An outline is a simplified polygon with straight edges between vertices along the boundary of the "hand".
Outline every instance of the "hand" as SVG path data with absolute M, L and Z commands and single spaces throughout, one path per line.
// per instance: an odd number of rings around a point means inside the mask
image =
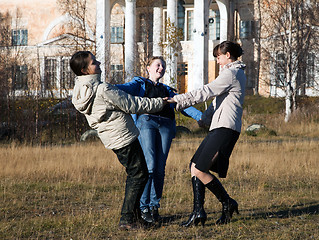
M 176 103 L 176 102 L 173 98 L 169 97 L 165 97 L 164 99 L 169 103 Z
M 202 120 L 201 119 L 197 121 L 197 122 L 199 126 L 199 127 L 203 128 L 206 127 L 206 126 Z

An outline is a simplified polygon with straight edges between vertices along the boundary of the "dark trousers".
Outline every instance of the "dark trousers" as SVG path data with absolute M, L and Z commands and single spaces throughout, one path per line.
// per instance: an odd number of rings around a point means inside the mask
M 120 223 L 133 223 L 136 219 L 139 209 L 139 202 L 145 186 L 147 182 L 148 178 L 148 171 L 144 155 L 138 139 L 137 139 L 129 145 L 120 149 L 114 150 L 113 151 L 117 156 L 121 164 L 125 167 L 127 175 L 125 190 L 125 196 L 121 212 L 121 216 Z

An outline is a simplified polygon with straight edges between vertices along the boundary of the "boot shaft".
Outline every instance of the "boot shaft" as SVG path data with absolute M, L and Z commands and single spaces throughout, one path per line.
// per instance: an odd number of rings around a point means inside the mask
M 222 185 L 220 181 L 214 176 L 212 181 L 208 183 L 205 185 L 216 197 L 221 203 L 224 203 L 228 201 L 230 197 L 225 189 Z
M 192 179 L 193 192 L 194 200 L 194 209 L 192 210 L 198 210 L 202 208 L 203 208 L 205 197 L 205 185 L 195 176 L 193 176 Z

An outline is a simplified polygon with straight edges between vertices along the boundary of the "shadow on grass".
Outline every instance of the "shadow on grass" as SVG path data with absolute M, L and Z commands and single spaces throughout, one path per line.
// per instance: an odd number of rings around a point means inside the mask
M 182 222 L 188 221 L 189 218 L 191 214 L 191 212 L 189 212 L 182 214 L 178 214 L 167 216 L 162 216 L 161 219 L 160 224 L 163 225 L 175 224 L 180 225 L 182 224 Z M 216 212 L 207 212 L 206 210 L 207 215 L 216 214 Z M 199 224 L 200 226 L 200 223 Z
M 275 209 L 274 211 L 262 212 L 262 209 L 254 209 L 250 210 L 240 211 L 240 215 L 234 214 L 233 219 L 232 217 L 232 222 L 236 222 L 240 220 L 256 220 L 260 219 L 279 218 L 281 219 L 286 218 L 304 215 L 306 214 L 311 215 L 319 215 L 319 202 L 309 202 L 311 203 L 294 205 L 286 209 L 277 211 Z M 178 224 L 179 226 L 183 221 L 187 221 L 191 212 L 188 213 L 162 216 L 160 223 L 160 225 Z M 208 219 L 215 215 L 218 219 L 220 213 L 212 211 L 213 212 L 207 212 Z M 206 222 L 205 226 L 209 226 L 216 225 L 213 223 L 208 224 Z M 274 208 L 280 208 L 280 206 L 274 206 Z M 250 215 L 249 211 L 256 212 L 251 214 Z
M 277 210 L 273 211 L 264 212 L 254 213 L 247 217 L 244 218 L 247 220 L 266 219 L 269 218 L 287 218 L 295 216 L 300 216 L 306 214 L 315 215 L 319 214 L 319 203 L 317 202 L 309 202 L 311 203 L 294 205 L 293 206 L 283 210 L 275 211 Z M 254 210 L 252 211 L 257 212 L 261 210 L 259 209 L 258 210 Z M 278 206 L 274 207 L 277 208 L 277 207 Z M 279 205 L 278 208 L 280 207 Z
M 163 216 L 162 215 L 161 219 L 160 223 L 164 225 L 166 225 L 172 223 L 173 223 L 180 220 L 182 223 L 182 220 L 185 220 L 183 219 L 189 216 L 185 214 L 175 214 L 177 215 Z

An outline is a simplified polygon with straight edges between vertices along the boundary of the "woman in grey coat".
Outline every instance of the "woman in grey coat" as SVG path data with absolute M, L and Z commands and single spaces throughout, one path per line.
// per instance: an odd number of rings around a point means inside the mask
M 205 194 L 205 186 L 215 195 L 222 205 L 222 216 L 217 220 L 216 224 L 225 224 L 229 223 L 234 211 L 238 212 L 238 203 L 230 197 L 216 176 L 209 171 L 217 172 L 220 178 L 225 178 L 227 174 L 229 163 L 229 158 L 236 142 L 238 140 L 241 130 L 242 107 L 244 98 L 246 78 L 244 72 L 245 65 L 237 60 L 243 53 L 243 51 L 239 44 L 228 41 L 225 41 L 215 47 L 213 53 L 217 59 L 217 63 L 222 67 L 219 75 L 215 80 L 199 89 L 183 94 L 177 95 L 167 101 L 171 103 L 177 102 L 176 109 L 180 110 L 199 103 L 215 98 L 210 106 L 203 114 L 200 123 L 204 125 L 210 125 L 208 134 L 199 147 L 191 160 L 190 168 L 192 180 L 194 199 L 194 204 L 193 211 L 188 220 L 181 225 L 187 227 L 193 224 L 197 225 L 200 221 L 204 226 L 207 217 L 203 207 Z

